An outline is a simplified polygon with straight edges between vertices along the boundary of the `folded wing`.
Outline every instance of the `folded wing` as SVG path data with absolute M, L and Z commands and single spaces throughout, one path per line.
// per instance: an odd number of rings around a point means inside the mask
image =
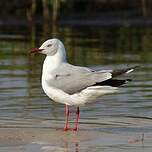
M 51 77 L 53 74 L 53 79 L 48 79 L 47 85 L 48 84 L 51 86 L 55 87 L 64 91 L 67 93 L 71 94 L 79 92 L 84 89 L 97 83 L 102 82 L 111 78 L 112 76 L 112 74 L 108 72 L 96 71 L 91 71 L 90 69 L 81 67 L 73 66 L 68 64 L 64 64 L 66 65 L 63 65 L 59 68 L 54 70 L 51 74 Z

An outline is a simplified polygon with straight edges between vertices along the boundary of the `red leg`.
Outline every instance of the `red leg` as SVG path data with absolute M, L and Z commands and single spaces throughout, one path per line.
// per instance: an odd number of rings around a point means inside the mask
M 64 129 L 64 131 L 67 131 L 68 129 L 68 125 L 69 113 L 69 108 L 67 104 L 65 107 L 65 109 L 66 119 Z
M 78 129 L 78 124 L 80 112 L 79 107 L 77 107 L 76 115 L 75 128 L 72 130 L 77 131 Z
M 80 111 L 79 113 L 79 107 L 77 107 L 76 115 L 75 128 L 68 128 L 68 124 L 69 114 L 69 108 L 67 104 L 65 107 L 66 119 L 64 129 L 64 131 L 69 131 L 67 130 L 76 131 L 78 130 L 78 125 L 79 115 Z

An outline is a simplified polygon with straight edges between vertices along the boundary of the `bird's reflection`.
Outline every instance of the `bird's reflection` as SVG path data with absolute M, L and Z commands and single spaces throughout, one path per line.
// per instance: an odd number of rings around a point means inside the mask
M 64 142 L 64 152 L 70 152 L 72 148 L 72 150 L 74 149 L 75 152 L 80 152 L 79 142 L 72 143 L 70 142 L 69 144 L 68 141 L 63 141 Z M 74 144 L 74 146 L 73 145 Z M 72 144 L 72 145 L 71 144 Z M 71 146 L 72 146 L 72 147 Z
M 79 145 L 79 143 L 75 143 L 75 152 L 80 152 Z
M 79 143 L 74 143 L 74 148 L 72 143 L 64 142 L 64 143 L 63 147 L 53 146 L 45 146 L 41 147 L 41 151 L 42 150 L 45 152 L 53 152 L 51 151 L 55 152 L 59 152 L 57 151 L 64 152 L 69 152 L 73 151 L 76 152 L 80 152 L 79 149 Z
M 42 150 L 44 150 L 44 152 L 53 152 L 51 151 L 55 152 L 59 152 L 57 151 L 64 152 L 69 152 L 73 151 L 76 152 L 80 152 L 79 142 L 81 142 L 76 139 L 72 139 L 66 138 L 67 139 L 62 139 L 61 143 L 56 145 L 52 145 L 51 142 L 48 146 L 47 144 L 42 146 L 41 149 Z M 62 143 L 62 147 L 61 145 Z

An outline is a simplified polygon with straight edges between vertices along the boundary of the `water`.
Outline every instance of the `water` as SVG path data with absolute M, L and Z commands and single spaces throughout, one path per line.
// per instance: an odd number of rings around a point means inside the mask
M 76 65 L 87 66 L 94 69 L 104 68 L 102 69 L 121 68 L 129 66 L 139 65 L 140 67 L 132 73 L 123 77 L 132 79 L 134 80 L 121 88 L 119 93 L 111 95 L 105 96 L 95 103 L 81 108 L 80 129 L 81 130 L 100 132 L 109 132 L 113 134 L 125 134 L 123 133 L 133 134 L 152 133 L 152 50 L 152 28 L 148 27 L 119 27 L 77 28 L 64 27 L 45 32 L 45 29 L 37 28 L 32 27 L 32 31 L 25 29 L 10 31 L 11 36 L 7 34 L 8 30 L 1 31 L 0 52 L 0 128 L 42 128 L 53 129 L 64 126 L 64 105 L 58 104 L 46 97 L 41 87 L 41 74 L 42 64 L 45 57 L 42 55 L 31 55 L 28 53 L 30 48 L 40 45 L 43 41 L 49 37 L 52 38 L 54 35 L 59 38 L 64 42 L 67 52 L 69 62 Z M 104 151 L 113 149 L 109 146 L 102 148 L 99 143 L 94 140 L 96 147 L 90 147 L 90 151 Z M 70 118 L 71 122 L 74 122 L 75 115 L 74 117 L 75 108 L 71 108 L 72 113 Z M 86 151 L 89 145 L 82 144 L 82 151 Z M 31 148 L 35 145 L 27 145 L 26 151 L 31 151 Z M 114 147 L 113 150 L 120 150 L 120 148 L 117 144 L 118 147 Z M 60 151 L 65 151 L 65 149 L 60 149 Z M 148 150 L 149 146 L 144 148 Z M 6 148 L 5 152 L 10 150 Z M 45 149 L 41 149 L 42 152 Z

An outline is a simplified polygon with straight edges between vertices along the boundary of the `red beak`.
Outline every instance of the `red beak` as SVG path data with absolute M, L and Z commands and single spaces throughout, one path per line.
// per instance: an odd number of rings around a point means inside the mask
M 32 48 L 30 52 L 31 53 L 38 53 L 42 51 L 43 49 L 36 48 Z

